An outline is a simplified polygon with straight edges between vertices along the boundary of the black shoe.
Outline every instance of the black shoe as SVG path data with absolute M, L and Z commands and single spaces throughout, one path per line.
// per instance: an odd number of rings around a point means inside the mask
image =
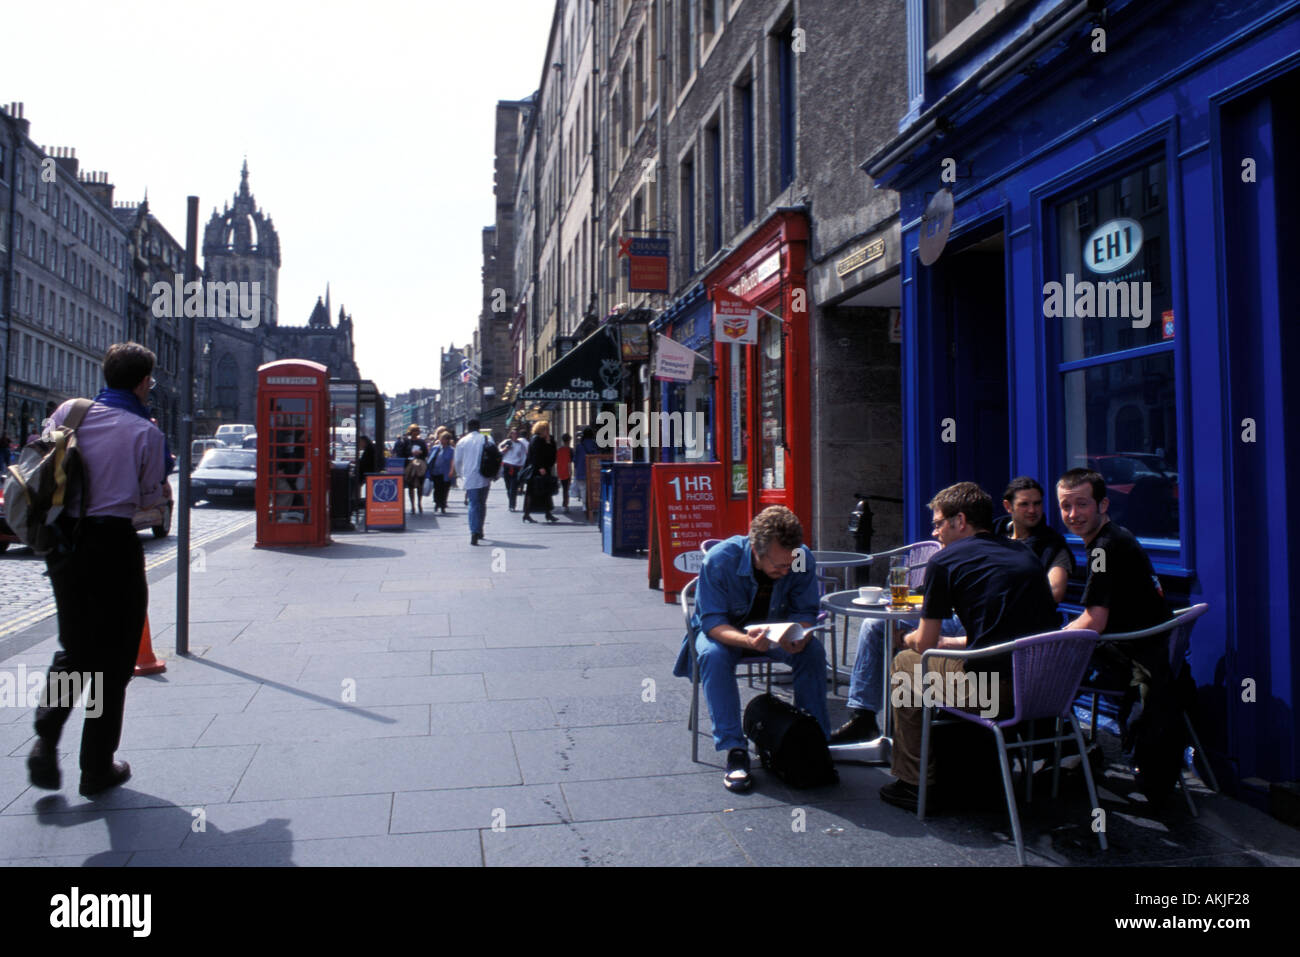
M 752 786 L 752 777 L 750 773 L 750 762 L 748 750 L 744 748 L 735 748 L 728 751 L 727 766 L 727 771 L 724 777 L 724 785 L 728 791 L 740 793 L 747 792 Z
M 118 786 L 129 780 L 131 776 L 131 770 L 129 764 L 124 761 L 114 761 L 108 770 L 99 773 L 91 774 L 83 772 L 80 782 L 79 790 L 82 795 L 89 797 Z
M 874 712 L 862 710 L 853 710 L 851 719 L 831 734 L 829 741 L 831 745 L 854 743 L 873 740 L 880 737 L 880 732 Z
M 471 536 L 470 543 L 472 546 L 476 545 L 483 537 L 481 533 L 472 533 Z
M 547 523 L 558 523 L 558 519 L 552 514 L 548 514 L 545 516 Z
M 917 786 L 909 784 L 901 780 L 895 780 L 894 782 L 882 788 L 879 793 L 882 800 L 891 805 L 912 813 L 917 812 L 919 791 Z
M 48 790 L 58 790 L 61 786 L 61 776 L 58 764 L 57 748 L 39 737 L 33 746 L 28 758 L 29 778 L 31 784 L 36 787 Z
M 522 521 L 526 523 L 536 523 L 536 520 L 529 515 L 525 514 L 523 517 Z

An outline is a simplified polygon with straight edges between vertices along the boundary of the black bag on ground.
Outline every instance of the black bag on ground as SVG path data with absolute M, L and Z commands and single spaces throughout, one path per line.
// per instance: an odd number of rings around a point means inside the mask
M 762 694 L 750 701 L 744 711 L 743 728 L 746 735 L 753 743 L 763 766 L 792 788 L 809 788 L 839 783 L 839 778 L 833 764 L 824 732 L 811 714 L 769 694 Z

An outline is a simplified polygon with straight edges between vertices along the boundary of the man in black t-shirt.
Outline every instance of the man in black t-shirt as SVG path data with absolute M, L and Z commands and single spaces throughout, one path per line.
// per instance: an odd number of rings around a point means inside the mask
M 1084 540 L 1088 576 L 1081 602 L 1085 611 L 1065 627 L 1091 629 L 1103 635 L 1137 631 L 1169 621 L 1170 613 L 1150 560 L 1134 535 L 1109 520 L 1105 480 L 1095 471 L 1080 468 L 1068 471 L 1058 480 L 1057 493 L 1064 525 Z M 1162 674 L 1168 671 L 1168 636 L 1160 635 L 1127 644 L 1125 650 L 1152 674 Z M 1106 685 L 1120 687 L 1128 684 L 1126 661 L 1112 653 L 1104 652 L 1093 659 Z
M 1073 575 L 1075 568 L 1073 556 L 1063 535 L 1050 526 L 1044 518 L 1043 505 L 1044 492 L 1040 484 L 1032 477 L 1020 476 L 1011 481 L 1004 492 L 1003 505 L 1008 514 L 998 519 L 993 528 L 995 536 L 1009 538 L 1027 546 L 1039 560 L 1047 574 L 1053 598 L 1059 603 L 1065 596 L 1069 578 Z
M 991 717 L 1012 707 L 1009 656 L 975 660 L 969 673 L 960 659 L 942 658 L 930 665 L 934 670 L 921 675 L 921 653 L 932 648 L 981 648 L 1057 628 L 1057 609 L 1040 564 L 1031 552 L 1014 543 L 992 535 L 992 499 L 974 483 L 963 482 L 941 491 L 931 502 L 934 536 L 945 546 L 928 562 L 921 625 L 903 638 L 907 648 L 895 657 L 890 689 L 895 732 L 891 770 L 898 780 L 880 791 L 883 801 L 914 812 L 920 778 L 920 746 L 924 701 L 932 698 Z M 955 612 L 967 631 L 964 637 L 940 636 L 940 623 Z

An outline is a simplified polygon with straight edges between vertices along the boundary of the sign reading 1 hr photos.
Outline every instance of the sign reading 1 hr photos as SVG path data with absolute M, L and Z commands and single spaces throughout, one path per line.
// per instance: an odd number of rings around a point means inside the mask
M 662 567 L 665 601 L 671 603 L 690 580 L 698 574 L 704 555 L 699 547 L 706 539 L 722 537 L 724 490 L 723 464 L 715 462 L 692 464 L 657 464 L 653 466 L 652 499 L 654 526 L 653 533 L 657 538 L 657 551 Z

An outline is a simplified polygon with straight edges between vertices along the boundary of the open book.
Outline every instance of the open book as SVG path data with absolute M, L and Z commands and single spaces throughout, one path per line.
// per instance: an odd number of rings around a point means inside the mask
M 804 627 L 799 622 L 785 622 L 781 623 L 765 623 L 760 626 L 768 629 L 766 638 L 774 644 L 780 644 L 788 650 L 792 644 L 802 639 L 804 634 Z

